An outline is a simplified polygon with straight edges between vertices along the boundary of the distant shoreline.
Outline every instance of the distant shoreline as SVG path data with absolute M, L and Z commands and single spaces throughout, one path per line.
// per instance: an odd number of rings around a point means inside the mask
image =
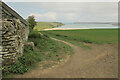
M 74 24 L 119 24 L 116 22 L 74 22 Z
M 44 29 L 45 31 L 52 30 L 72 30 L 85 29 L 119 29 L 117 28 L 47 28 L 49 29 Z
M 88 28 L 49 28 L 47 29 L 43 29 L 46 30 L 70 30 L 83 29 L 90 29 Z

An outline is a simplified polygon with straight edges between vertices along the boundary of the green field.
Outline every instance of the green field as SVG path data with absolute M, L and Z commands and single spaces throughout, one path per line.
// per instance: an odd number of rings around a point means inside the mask
M 42 31 L 42 33 L 47 35 L 50 36 L 64 40 L 68 41 L 74 44 L 81 46 L 84 46 L 80 43 L 82 42 L 83 43 L 88 43 L 93 44 L 91 43 L 100 44 L 106 43 L 110 44 L 114 43 L 118 43 L 118 30 L 116 29 L 85 29 L 83 30 L 60 30 L 46 31 Z
M 37 22 L 37 24 L 34 28 L 34 30 L 36 30 L 40 31 L 48 28 L 52 28 L 57 27 L 63 25 L 62 23 L 58 22 Z

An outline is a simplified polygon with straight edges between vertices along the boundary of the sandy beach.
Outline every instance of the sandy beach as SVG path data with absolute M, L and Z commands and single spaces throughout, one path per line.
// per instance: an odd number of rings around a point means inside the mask
M 47 29 L 43 29 L 47 31 L 48 30 L 70 30 L 83 29 L 90 29 L 88 28 L 49 28 Z

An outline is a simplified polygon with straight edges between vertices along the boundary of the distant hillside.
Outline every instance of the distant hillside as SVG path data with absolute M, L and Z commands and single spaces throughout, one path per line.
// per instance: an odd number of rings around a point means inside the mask
M 36 30 L 40 31 L 45 29 L 50 28 L 58 27 L 64 25 L 63 23 L 57 22 L 37 22 L 37 24 L 34 28 L 34 30 Z

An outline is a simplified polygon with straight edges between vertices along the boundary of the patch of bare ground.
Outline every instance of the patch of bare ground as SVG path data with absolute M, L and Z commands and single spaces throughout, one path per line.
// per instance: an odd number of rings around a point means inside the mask
M 70 43 L 60 40 L 53 38 L 52 39 L 65 43 L 73 48 L 74 52 L 74 54 L 63 64 L 52 68 L 42 69 L 39 67 L 36 69 L 32 70 L 28 72 L 23 75 L 17 75 L 14 77 L 19 78 L 117 78 L 118 76 L 118 44 L 104 44 L 100 45 L 94 44 L 88 44 L 93 48 L 89 50 L 81 48 Z M 40 64 L 39 65 L 40 67 Z

